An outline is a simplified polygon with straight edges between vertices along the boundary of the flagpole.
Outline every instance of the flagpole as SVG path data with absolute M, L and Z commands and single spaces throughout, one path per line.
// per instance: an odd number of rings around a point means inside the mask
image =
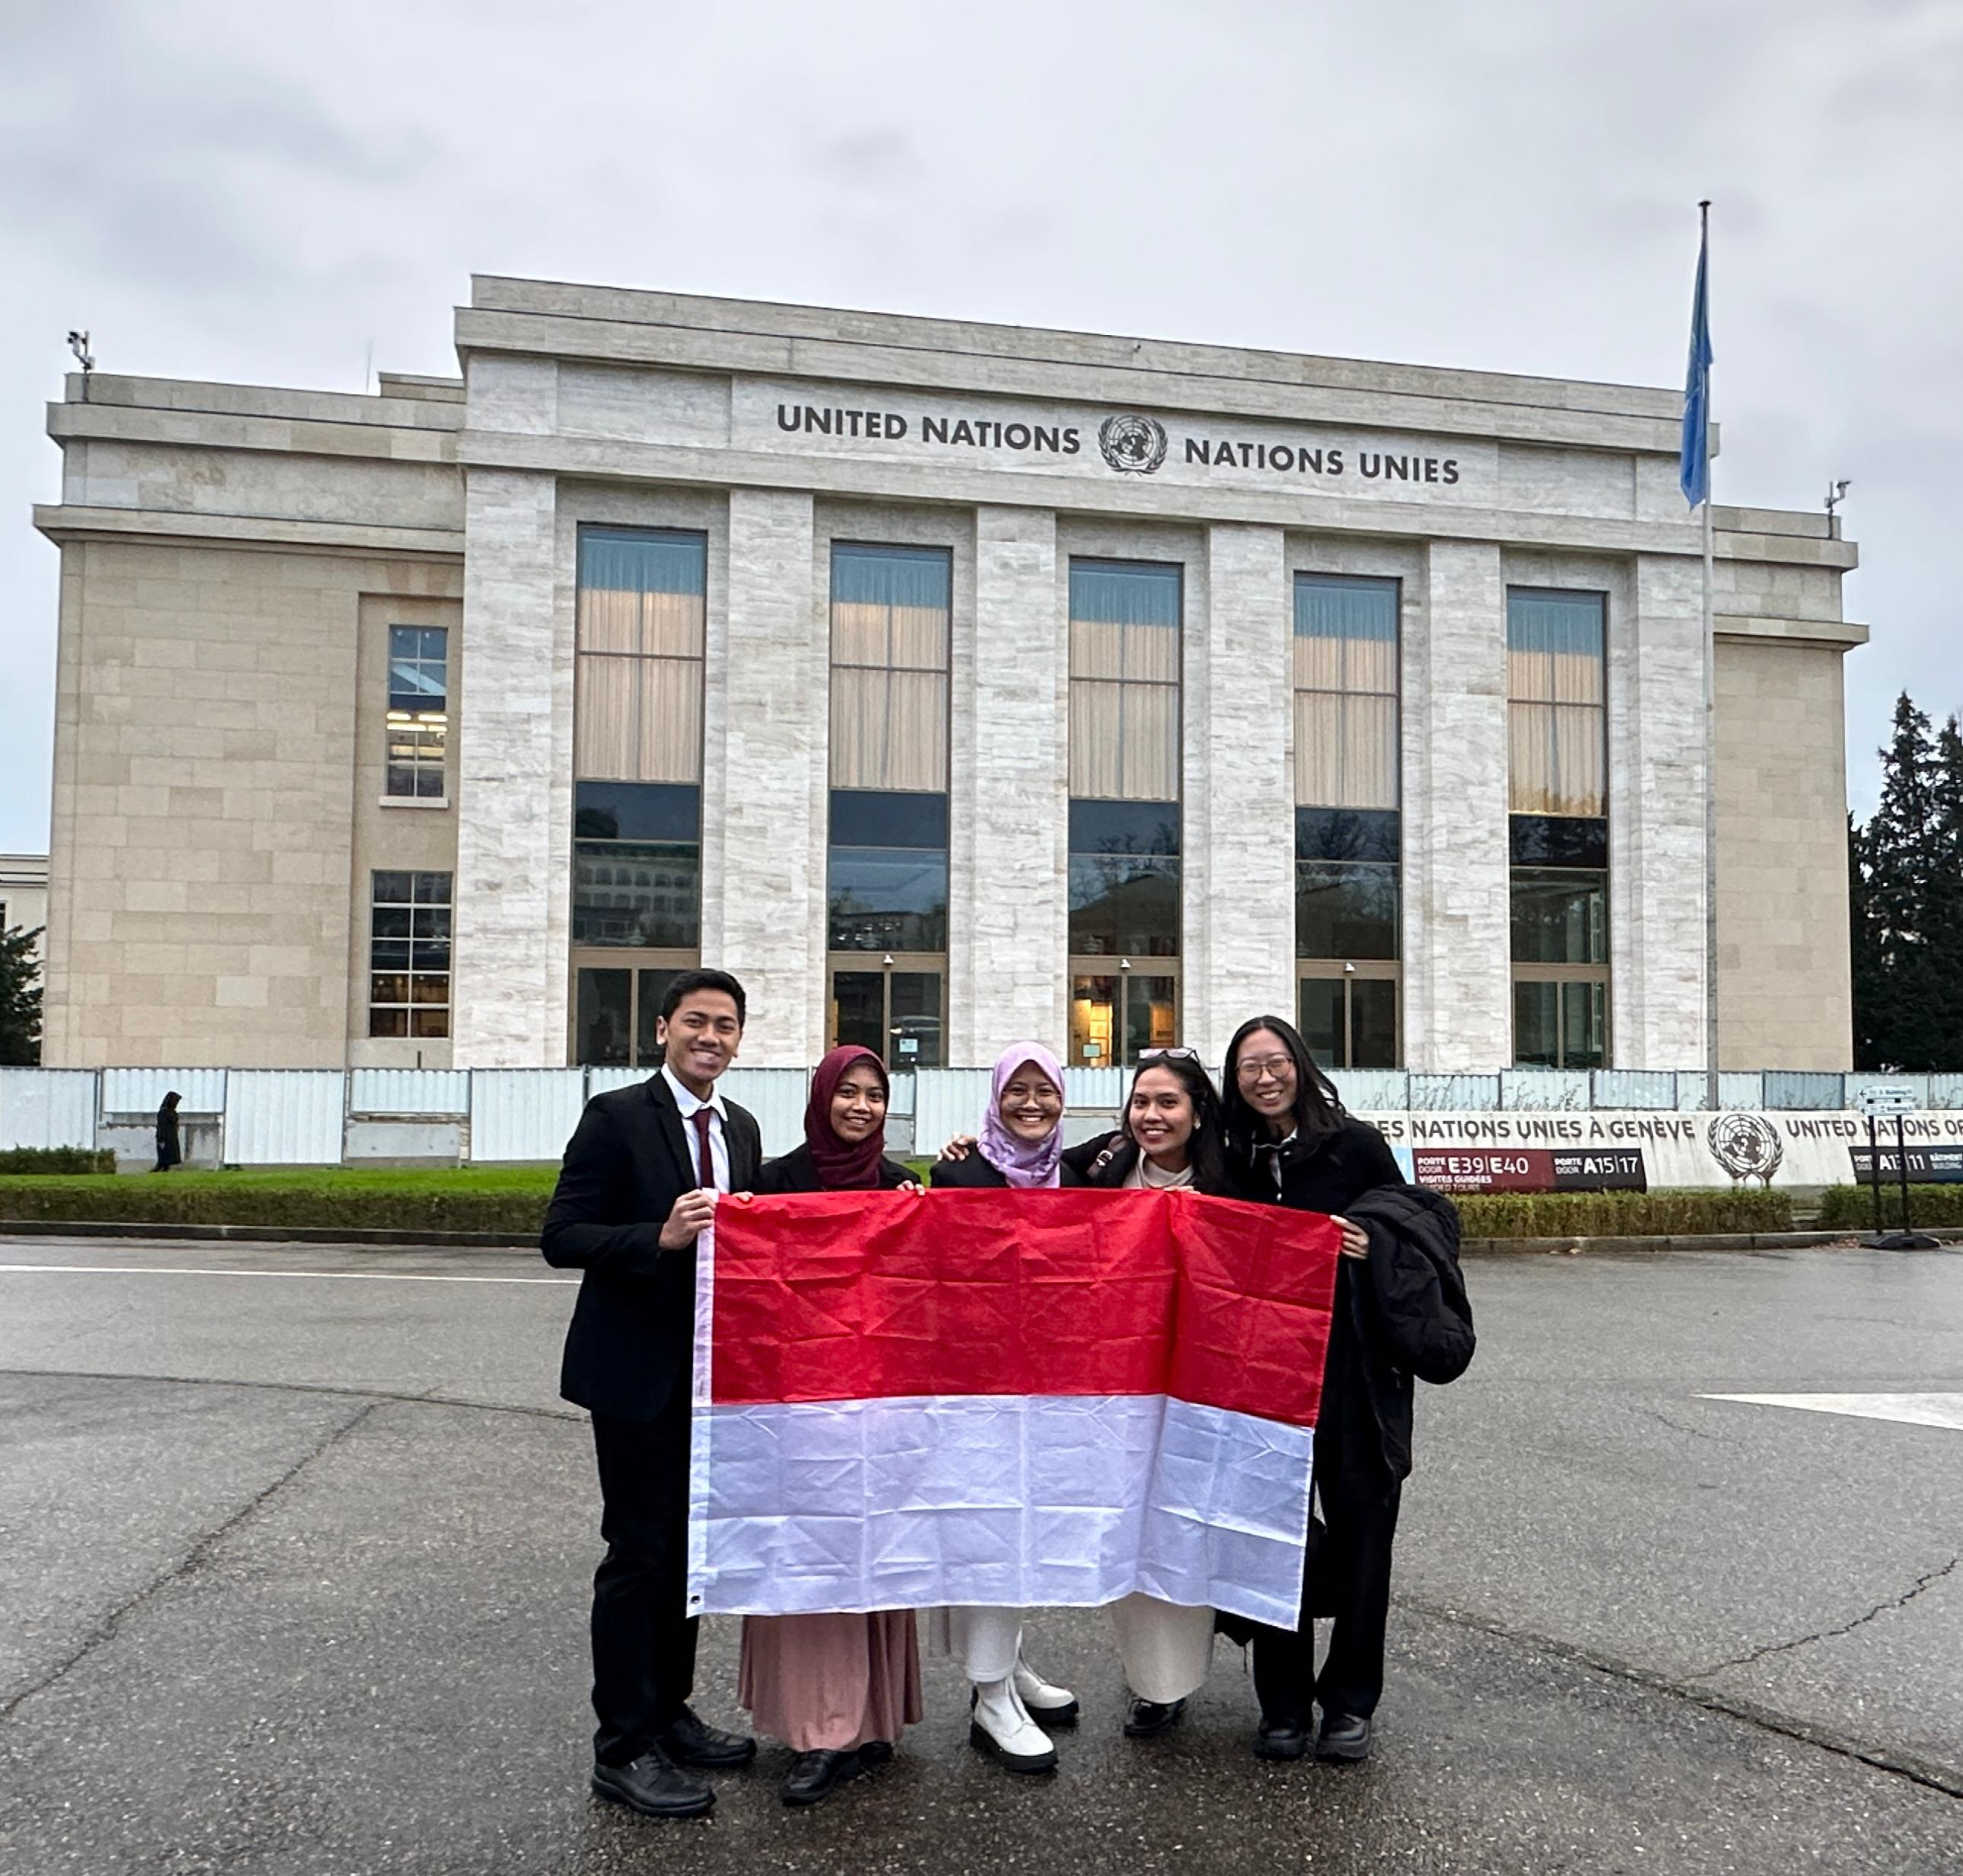
M 1705 1020 L 1707 1064 L 1707 1106 L 1714 1112 L 1720 1108 L 1718 1023 L 1715 615 L 1714 609 L 1714 519 L 1709 465 L 1710 412 L 1707 366 L 1703 442 L 1706 479 L 1702 509 L 1702 603 L 1704 664 L 1705 747 L 1704 776 L 1705 933 Z M 1708 249 L 1710 200 L 1700 201 L 1700 271 L 1708 310 Z

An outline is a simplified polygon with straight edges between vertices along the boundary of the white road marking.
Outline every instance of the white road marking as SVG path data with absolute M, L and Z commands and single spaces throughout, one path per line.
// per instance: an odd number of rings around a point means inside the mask
M 429 1283 L 538 1285 L 574 1285 L 581 1280 L 575 1277 L 452 1275 L 386 1272 L 330 1272 L 155 1267 L 107 1267 L 0 1263 L 0 1273 L 63 1273 L 292 1279 Z
M 1963 1392 L 1911 1394 L 1704 1395 L 1698 1398 L 1767 1405 L 1963 1431 Z

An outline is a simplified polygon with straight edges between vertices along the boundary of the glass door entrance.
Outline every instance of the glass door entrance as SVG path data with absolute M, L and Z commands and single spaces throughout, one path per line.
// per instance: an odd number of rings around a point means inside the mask
M 576 970 L 572 1061 L 577 1065 L 658 1067 L 662 1056 L 655 1039 L 662 999 L 670 982 L 686 964 L 647 968 L 579 966 Z
M 940 971 L 903 968 L 867 969 L 857 958 L 850 968 L 834 968 L 831 974 L 830 1046 L 857 1045 L 874 1051 L 890 1070 L 944 1066 L 944 977 Z
M 1073 971 L 1070 994 L 1070 1060 L 1073 1065 L 1087 1067 L 1130 1066 L 1144 1050 L 1173 1046 L 1176 1034 L 1176 977 L 1123 971 L 1107 973 Z

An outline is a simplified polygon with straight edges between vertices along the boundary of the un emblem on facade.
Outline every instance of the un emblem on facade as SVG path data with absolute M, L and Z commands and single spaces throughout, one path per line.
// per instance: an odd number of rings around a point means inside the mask
M 1720 1115 L 1710 1123 L 1707 1136 L 1710 1150 L 1721 1167 L 1736 1181 L 1748 1181 L 1754 1177 L 1767 1185 L 1783 1160 L 1783 1142 L 1775 1129 L 1761 1116 L 1748 1112 Z
M 1127 414 L 1107 417 L 1097 432 L 1100 450 L 1109 467 L 1121 473 L 1150 475 L 1162 465 L 1167 452 L 1167 435 L 1162 424 L 1151 417 Z

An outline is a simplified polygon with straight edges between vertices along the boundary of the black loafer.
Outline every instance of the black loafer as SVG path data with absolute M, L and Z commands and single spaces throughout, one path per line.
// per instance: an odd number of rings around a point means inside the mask
M 1184 1697 L 1169 1704 L 1157 1703 L 1133 1697 L 1123 1730 L 1126 1736 L 1137 1739 L 1156 1736 L 1168 1731 L 1178 1723 L 1187 1704 Z
M 1325 1713 L 1317 1739 L 1317 1755 L 1319 1759 L 1342 1763 L 1358 1763 L 1367 1758 L 1370 1750 L 1371 1722 L 1367 1717 L 1338 1713 Z
M 714 1807 L 715 1793 L 678 1767 L 656 1746 L 625 1766 L 611 1767 L 595 1762 L 590 1784 L 595 1796 L 623 1805 L 645 1816 L 658 1819 L 682 1819 L 705 1815 Z
M 1310 1727 L 1306 1720 L 1289 1716 L 1276 1717 L 1262 1716 L 1253 1747 L 1254 1756 L 1266 1761 L 1296 1761 L 1306 1756 L 1310 1741 Z
M 800 1753 L 794 1758 L 781 1786 L 781 1799 L 786 1805 L 800 1807 L 816 1805 L 827 1798 L 841 1785 L 861 1773 L 886 1763 L 893 1755 L 890 1743 L 875 1740 L 853 1750 L 817 1750 Z
M 733 1769 L 751 1763 L 756 1754 L 755 1740 L 706 1724 L 685 1705 L 676 1722 L 656 1736 L 656 1743 L 673 1765 L 703 1769 Z

